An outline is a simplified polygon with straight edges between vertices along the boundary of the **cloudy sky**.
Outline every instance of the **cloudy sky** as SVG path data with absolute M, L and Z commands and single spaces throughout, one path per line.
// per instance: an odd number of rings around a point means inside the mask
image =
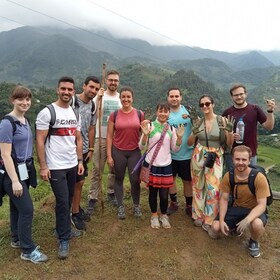
M 280 41 L 278 37 L 280 24 L 280 19 L 278 5 L 279 1 L 275 0 L 7 0 L 6 0 L 0 0 L 0 31 L 5 31 L 22 26 L 33 26 L 48 25 L 61 26 L 65 28 L 100 29 L 107 29 L 116 37 L 132 37 L 146 40 L 152 44 L 163 45 L 184 45 L 233 52 L 248 50 L 267 50 L 280 49 Z

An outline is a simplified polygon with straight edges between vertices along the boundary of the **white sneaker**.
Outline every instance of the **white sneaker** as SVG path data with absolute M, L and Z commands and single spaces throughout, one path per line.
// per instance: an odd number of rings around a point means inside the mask
M 159 221 L 158 216 L 152 216 L 151 219 L 151 227 L 154 229 L 159 229 L 160 228 L 160 224 Z
M 162 215 L 160 218 L 160 222 L 162 223 L 162 227 L 168 229 L 166 228 L 171 228 L 171 227 L 168 216 L 166 215 Z

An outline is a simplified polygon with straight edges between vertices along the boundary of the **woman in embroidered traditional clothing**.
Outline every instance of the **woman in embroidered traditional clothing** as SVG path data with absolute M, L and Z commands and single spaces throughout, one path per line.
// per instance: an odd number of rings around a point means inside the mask
M 144 163 L 144 166 L 148 166 L 152 161 L 148 186 L 149 190 L 149 203 L 152 214 L 151 219 L 151 227 L 157 229 L 160 227 L 160 221 L 163 228 L 171 228 L 167 214 L 166 214 L 168 206 L 168 198 L 169 188 L 173 186 L 173 180 L 171 164 L 171 157 L 170 150 L 177 151 L 179 150 L 182 143 L 182 138 L 184 131 L 184 127 L 180 125 L 177 130 L 171 128 L 167 122 L 170 112 L 170 108 L 168 104 L 158 104 L 156 110 L 157 119 L 150 124 L 148 120 L 141 123 L 142 135 L 139 144 L 140 150 L 148 146 L 148 148 L 154 146 L 146 156 Z M 158 219 L 157 206 L 157 196 L 159 192 L 161 216 Z M 155 158 L 152 162 L 153 154 Z
M 204 116 L 196 122 L 193 128 L 193 132 L 188 141 L 188 145 L 193 145 L 196 143 L 193 153 L 191 163 L 191 167 L 193 194 L 192 217 L 196 226 L 200 226 L 210 234 L 208 235 L 212 235 L 211 229 L 210 227 L 218 212 L 219 188 L 219 184 L 223 171 L 223 156 L 225 144 L 230 147 L 233 142 L 233 135 L 232 131 L 233 127 L 232 119 L 228 119 L 218 116 L 214 112 L 214 101 L 212 97 L 207 95 L 200 96 L 199 104 Z M 213 152 L 211 157 L 208 152 Z M 212 160 L 213 166 L 209 165 Z

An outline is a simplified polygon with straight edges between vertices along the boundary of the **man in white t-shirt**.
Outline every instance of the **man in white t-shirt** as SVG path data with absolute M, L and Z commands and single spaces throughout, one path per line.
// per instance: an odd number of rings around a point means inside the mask
M 40 169 L 40 175 L 43 180 L 49 181 L 56 199 L 55 214 L 56 212 L 56 231 L 59 241 L 59 245 L 58 254 L 59 258 L 64 259 L 68 257 L 69 249 L 69 241 L 71 234 L 71 227 L 70 212 L 76 179 L 76 174 L 80 175 L 84 173 L 82 147 L 82 139 L 80 131 L 80 119 L 69 104 L 75 92 L 74 85 L 74 80 L 70 77 L 61 77 L 58 83 L 57 91 L 58 99 L 50 105 L 54 111 L 46 107 L 39 112 L 36 121 L 36 146 Z M 55 122 L 51 127 L 51 111 L 55 113 Z
M 106 90 L 104 93 L 102 100 L 102 107 L 101 116 L 98 116 L 100 112 L 98 110 L 100 97 L 99 93 L 94 100 L 96 103 L 97 112 L 96 131 L 96 137 L 94 149 L 94 157 L 95 161 L 93 167 L 93 172 L 91 180 L 91 184 L 89 193 L 88 198 L 88 208 L 87 210 L 89 214 L 92 214 L 94 210 L 94 206 L 98 199 L 99 187 L 99 173 L 100 171 L 102 176 L 107 158 L 107 147 L 106 143 L 107 131 L 107 126 L 110 113 L 120 108 L 121 104 L 118 91 L 117 90 L 119 83 L 119 74 L 116 70 L 111 70 L 107 72 L 106 79 Z M 116 201 L 114 193 L 114 184 L 115 178 L 114 169 L 109 167 L 108 173 L 107 192 L 108 201 L 113 205 L 116 206 Z M 99 135 L 99 118 L 101 117 L 101 135 Z M 101 158 L 99 158 L 99 146 L 101 143 Z

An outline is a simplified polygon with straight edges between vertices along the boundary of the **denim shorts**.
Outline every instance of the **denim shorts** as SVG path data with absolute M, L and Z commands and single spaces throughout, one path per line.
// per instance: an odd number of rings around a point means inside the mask
M 236 229 L 236 225 L 248 215 L 252 209 L 240 207 L 231 207 L 229 208 L 228 209 L 225 218 L 225 222 L 228 226 L 230 230 Z M 264 227 L 266 225 L 268 218 L 268 216 L 266 212 L 265 212 L 258 217 L 260 218 L 263 223 Z M 218 215 L 215 220 L 219 220 L 219 215 Z

